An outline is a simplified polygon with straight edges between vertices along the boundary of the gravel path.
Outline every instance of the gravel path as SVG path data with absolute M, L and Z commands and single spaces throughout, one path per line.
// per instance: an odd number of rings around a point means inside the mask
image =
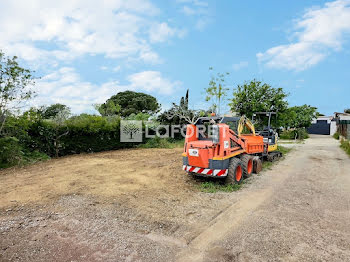
M 270 171 L 266 172 L 258 184 L 246 189 L 240 196 L 239 200 L 218 216 L 178 257 L 178 261 L 350 261 L 350 160 L 340 148 L 338 141 L 326 136 L 313 136 L 303 144 L 298 145 L 285 161 L 280 163 Z

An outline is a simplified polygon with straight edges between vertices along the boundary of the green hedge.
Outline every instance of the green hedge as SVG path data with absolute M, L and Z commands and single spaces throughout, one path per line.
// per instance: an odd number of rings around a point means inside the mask
M 300 140 L 309 138 L 309 134 L 307 132 L 304 128 L 301 128 L 297 129 L 289 130 L 285 130 L 280 134 L 280 138 L 283 139 L 300 139 Z
M 132 143 L 120 143 L 120 117 L 105 117 L 90 115 L 83 115 L 71 118 L 61 124 L 52 121 L 39 119 L 33 116 L 24 115 L 19 117 L 10 117 L 6 124 L 4 133 L 0 140 L 0 167 L 6 167 L 18 164 L 31 157 L 40 158 L 45 158 L 45 155 L 52 157 L 88 152 L 95 152 L 133 147 L 138 144 Z

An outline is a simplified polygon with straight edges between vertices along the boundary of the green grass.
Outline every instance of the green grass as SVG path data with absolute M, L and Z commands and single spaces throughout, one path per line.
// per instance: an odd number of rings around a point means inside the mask
M 350 156 L 350 144 L 348 140 L 342 140 L 341 143 L 340 147 Z
M 143 144 L 141 144 L 137 147 L 142 148 L 182 148 L 184 144 L 184 140 L 177 140 L 169 138 L 162 138 L 157 137 L 149 139 Z
M 280 145 L 278 145 L 278 151 L 279 151 L 284 155 L 288 154 L 292 149 L 293 148 L 284 147 Z
M 239 190 L 241 188 L 242 184 L 228 185 L 224 184 L 220 181 L 206 181 L 208 182 L 203 182 L 198 185 L 199 189 L 201 192 L 210 193 L 215 193 L 220 191 L 225 192 L 231 192 Z
M 340 136 L 340 135 L 337 131 L 335 134 L 334 132 L 333 138 L 337 140 L 339 140 Z
M 300 144 L 304 143 L 304 140 L 299 140 L 293 141 L 281 139 L 279 142 L 281 144 Z
M 16 166 L 18 166 L 20 167 L 32 164 L 43 161 L 49 160 L 50 158 L 50 157 L 43 153 L 36 151 L 32 151 L 34 152 L 20 152 L 22 153 L 20 157 L 16 163 L 0 163 L 0 169 L 8 168 Z

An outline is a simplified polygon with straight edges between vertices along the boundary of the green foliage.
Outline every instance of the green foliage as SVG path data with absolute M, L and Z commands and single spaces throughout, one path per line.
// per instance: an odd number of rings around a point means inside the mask
M 58 116 L 59 115 L 63 115 L 66 119 L 70 116 L 71 112 L 70 108 L 67 106 L 62 104 L 56 103 L 58 104 L 53 104 L 47 107 L 43 107 L 40 109 L 38 110 L 42 111 L 42 118 L 45 119 L 52 119 Z
M 0 138 L 0 153 L 1 151 L 0 158 L 0 168 L 4 168 L 12 166 L 17 164 L 21 162 L 23 154 L 22 150 L 21 152 L 21 147 L 17 138 L 13 137 L 2 137 L 4 138 Z
M 288 94 L 284 92 L 283 88 L 275 88 L 265 83 L 263 83 L 254 79 L 253 81 L 247 82 L 242 85 L 238 85 L 236 89 L 234 90 L 232 102 L 229 104 L 232 111 L 237 112 L 241 115 L 245 115 L 249 118 L 251 118 L 254 112 L 264 112 L 268 111 L 277 112 L 282 112 L 286 110 L 288 105 L 287 101 L 285 100 Z
M 119 115 L 119 114 L 121 111 L 121 107 L 118 103 L 117 105 L 113 100 L 107 100 L 106 103 L 105 103 L 101 105 L 97 104 L 95 105 L 95 109 L 103 116 L 108 116 Z
M 160 123 L 164 124 L 173 125 L 181 125 L 188 124 L 187 120 L 185 119 L 191 119 L 193 115 L 193 111 L 189 109 L 188 102 L 189 104 L 189 90 L 187 90 L 185 97 L 181 97 L 179 105 L 175 103 L 173 103 L 171 108 L 170 109 L 165 111 L 159 115 L 157 119 Z
M 291 148 L 290 148 L 282 146 L 279 145 L 278 147 L 278 151 L 279 151 L 284 155 L 285 155 L 291 151 L 293 149 Z
M 150 119 L 151 115 L 146 113 L 142 113 L 134 114 L 134 113 L 124 119 L 128 120 L 132 120 L 147 121 Z
M 340 146 L 350 157 L 350 144 L 348 140 L 344 140 L 344 138 L 341 142 L 341 146 Z
M 157 136 L 153 138 L 147 140 L 146 143 L 142 144 L 139 145 L 140 148 L 180 148 L 184 146 L 184 140 L 176 140 L 169 138 L 160 138 Z
M 300 128 L 296 129 L 285 130 L 280 134 L 280 138 L 283 139 L 287 139 L 291 140 L 294 139 L 298 139 L 300 140 L 309 138 L 309 134 L 307 132 L 305 128 Z
M 221 181 L 207 181 L 199 184 L 199 188 L 201 192 L 210 193 L 215 193 L 219 191 L 226 192 L 231 192 L 239 190 L 241 188 L 242 184 L 237 184 L 231 185 L 225 184 Z
M 291 107 L 289 108 L 279 115 L 280 123 L 283 126 L 287 128 L 306 128 L 311 126 L 312 120 L 316 118 L 317 116 L 317 108 L 309 105 L 303 105 L 301 106 L 297 106 Z
M 337 133 L 334 133 L 333 138 L 337 140 L 339 140 L 340 136 L 339 132 L 335 132 Z
M 350 114 L 350 108 L 346 109 L 345 108 L 344 113 L 346 113 Z
M 212 103 L 211 109 L 212 109 L 215 114 L 216 112 L 219 116 L 220 115 L 221 111 L 221 105 L 224 101 L 227 96 L 227 92 L 230 90 L 224 86 L 226 86 L 225 77 L 230 74 L 227 72 L 225 73 L 217 73 L 216 75 L 212 75 L 207 88 L 205 88 L 206 97 L 206 101 L 211 101 Z M 209 68 L 209 70 L 213 70 L 213 68 Z
M 99 108 L 99 112 L 104 116 L 108 115 L 119 114 L 124 117 L 126 117 L 132 114 L 145 113 L 152 115 L 160 111 L 160 104 L 158 103 L 156 98 L 150 95 L 138 92 L 130 91 L 123 91 L 125 92 L 120 92 L 116 95 L 115 95 L 110 98 L 103 104 Z M 112 110 L 111 112 L 108 110 Z
M 28 87 L 34 84 L 34 80 L 31 71 L 27 69 L 20 67 L 17 61 L 17 57 L 15 56 L 11 58 L 5 57 L 4 53 L 0 51 L 0 135 L 5 124 L 7 117 L 12 113 L 10 112 L 19 108 L 21 103 L 31 98 L 34 92 Z

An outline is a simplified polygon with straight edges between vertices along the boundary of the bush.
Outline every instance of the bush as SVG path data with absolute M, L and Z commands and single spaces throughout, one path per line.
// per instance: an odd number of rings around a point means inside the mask
M 22 153 L 21 147 L 17 138 L 13 137 L 2 137 L 4 138 L 0 138 L 0 153 L 1 151 L 0 158 L 0 168 L 4 168 L 19 164 L 21 162 L 23 155 L 23 151 Z
M 340 136 L 340 135 L 337 131 L 335 134 L 334 132 L 333 138 L 336 138 L 334 139 L 339 140 Z
M 348 140 L 342 140 L 341 143 L 341 147 L 349 156 L 350 154 L 350 144 Z
M 157 136 L 153 138 L 147 140 L 145 144 L 140 144 L 139 147 L 142 148 L 170 148 L 183 147 L 184 143 L 184 140 L 177 140 L 170 138 L 161 138 Z
M 309 134 L 307 132 L 304 128 L 301 128 L 297 129 L 289 130 L 285 130 L 280 134 L 280 138 L 283 139 L 300 139 L 300 140 L 309 138 Z

